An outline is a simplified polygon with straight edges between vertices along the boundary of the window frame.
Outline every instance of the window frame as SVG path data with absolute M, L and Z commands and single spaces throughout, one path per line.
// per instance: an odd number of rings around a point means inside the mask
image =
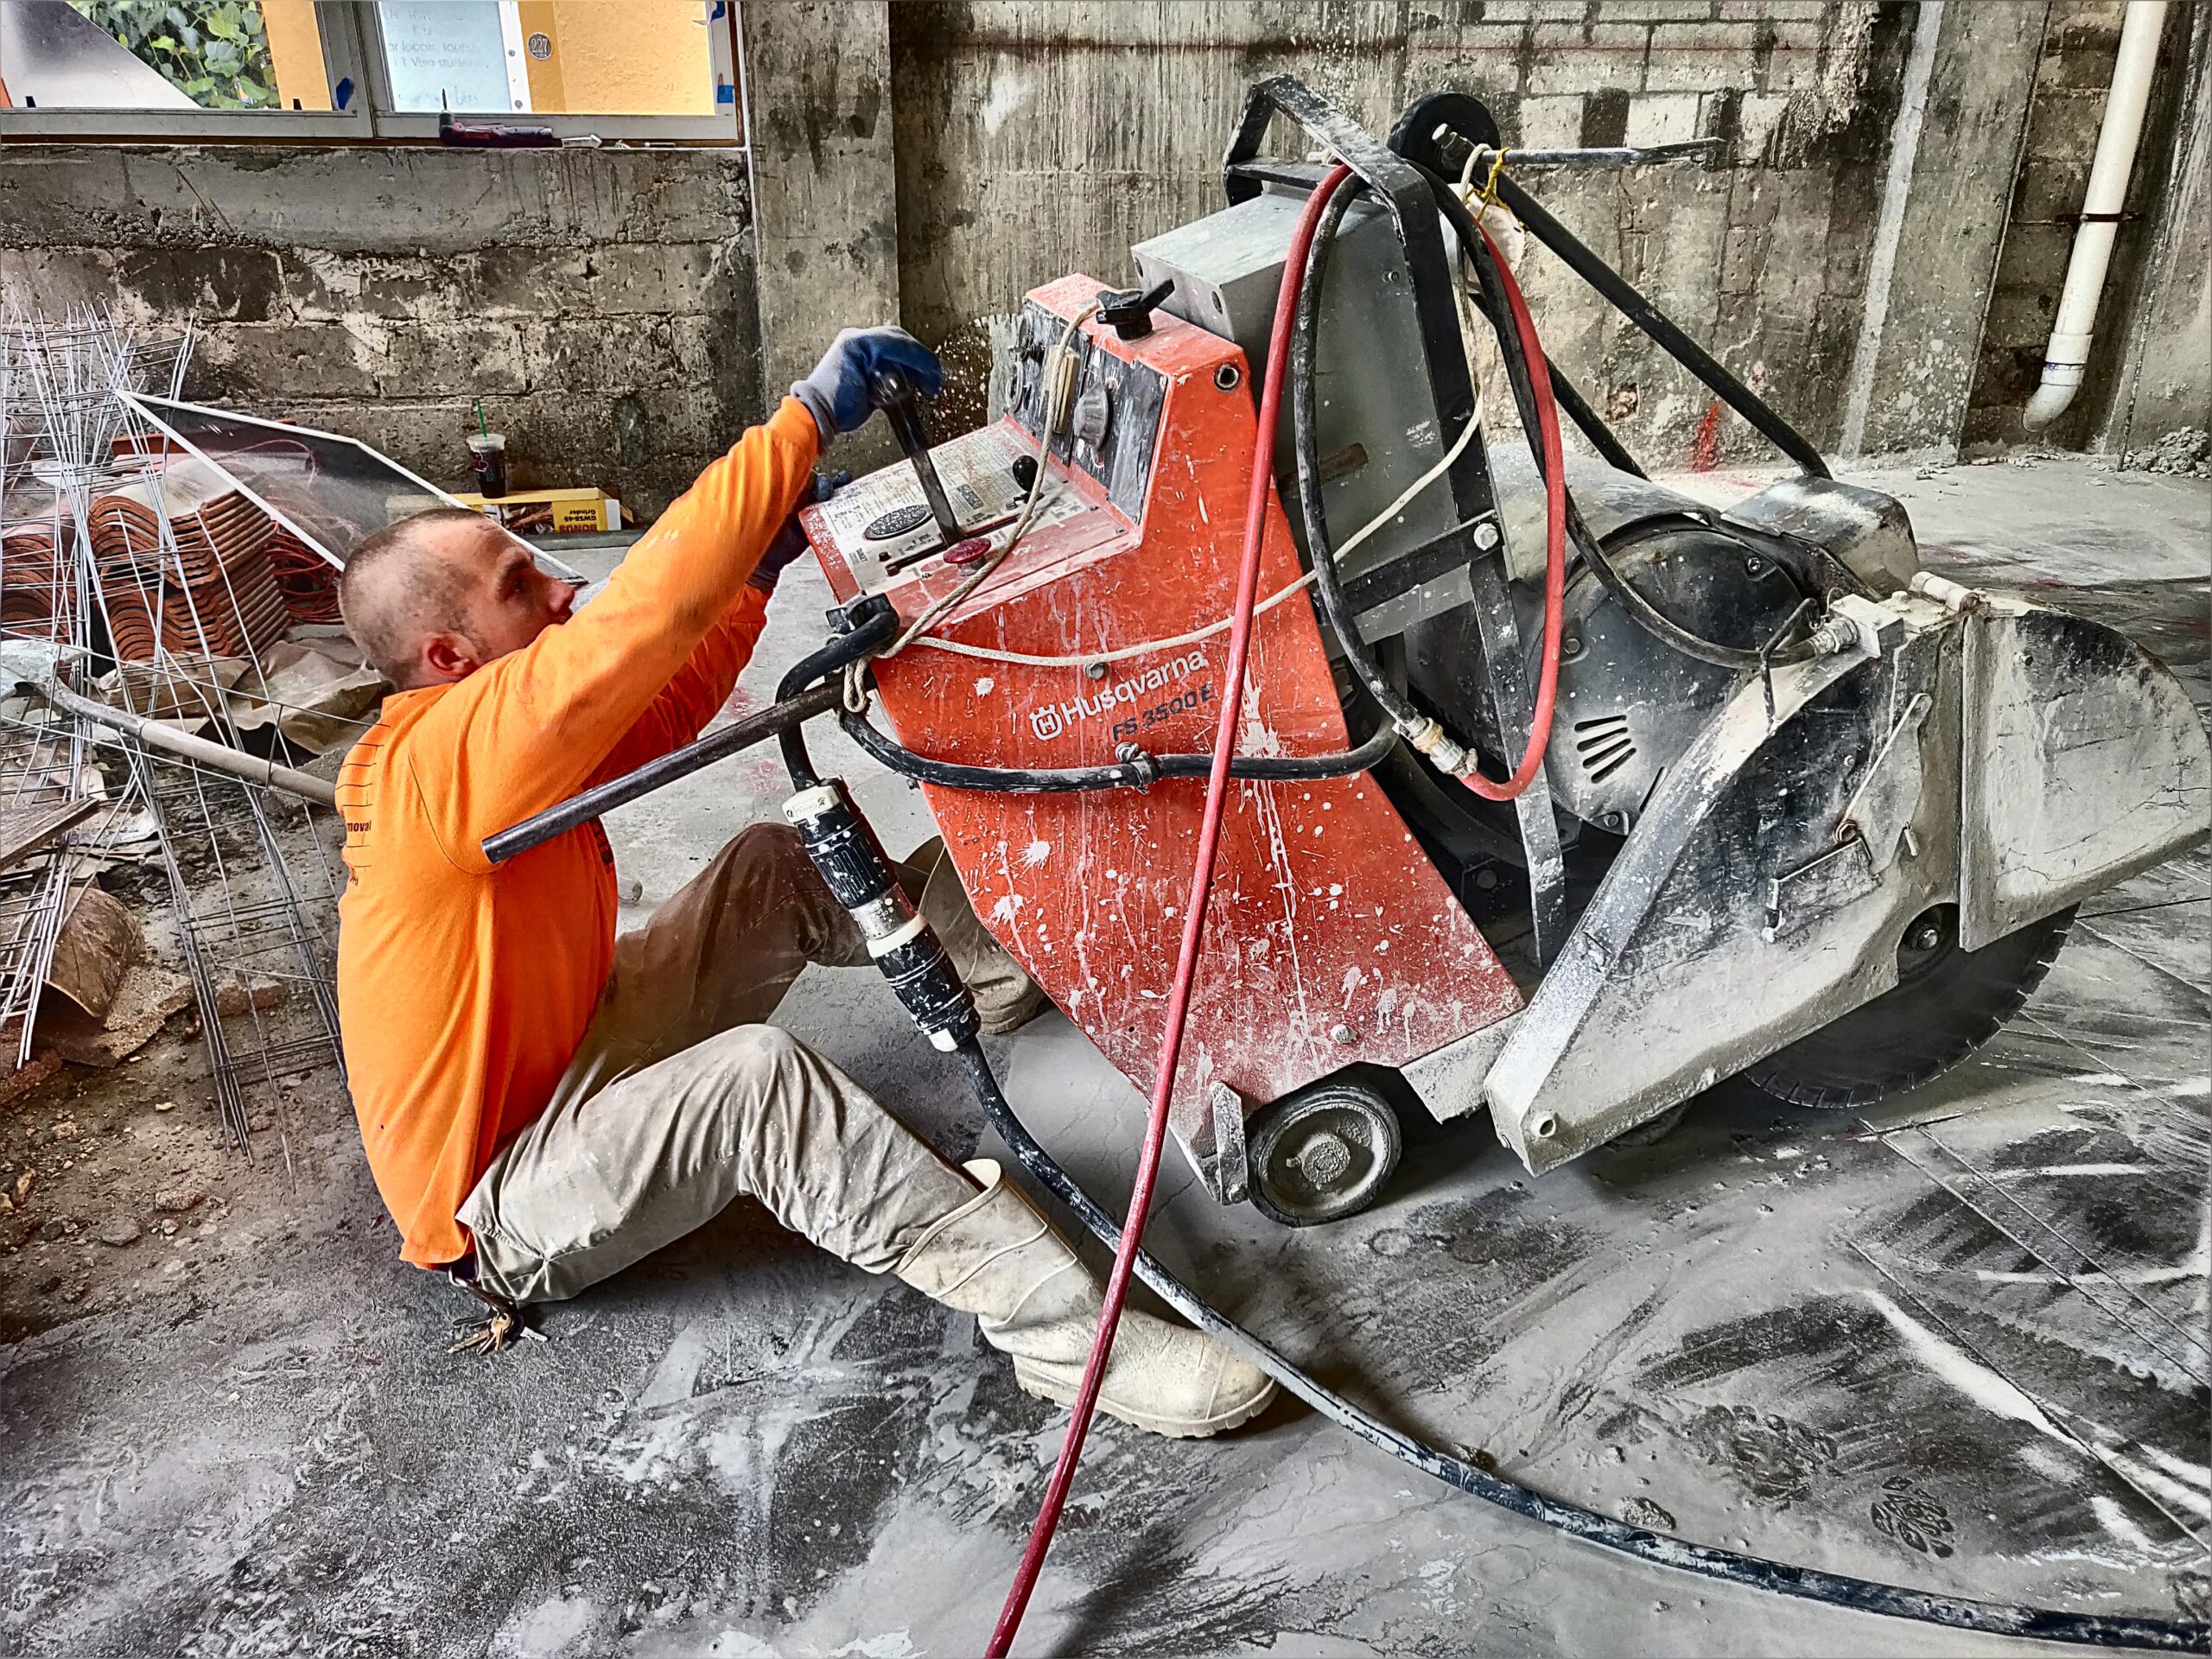
M 0 141 L 78 139 L 118 142 L 255 142 L 273 144 L 438 144 L 438 114 L 394 111 L 378 13 L 373 0 L 316 0 L 315 9 L 327 80 L 333 87 L 350 79 L 355 89 L 352 107 L 342 111 L 243 110 L 148 111 L 0 107 Z M 731 109 L 708 116 L 607 115 L 456 111 L 457 118 L 546 127 L 563 143 L 595 139 L 607 145 L 643 144 L 741 148 L 744 144 L 742 77 L 736 41 L 737 0 L 709 0 L 711 66 L 733 90 Z

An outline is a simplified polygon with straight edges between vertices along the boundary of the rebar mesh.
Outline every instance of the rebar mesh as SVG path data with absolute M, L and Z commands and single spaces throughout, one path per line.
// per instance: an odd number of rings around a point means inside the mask
M 280 590 L 268 548 L 281 531 L 217 466 L 184 451 L 147 420 L 126 394 L 179 396 L 192 335 L 140 330 L 99 311 L 78 311 L 57 321 L 0 316 L 0 644 L 43 648 L 118 708 L 174 722 L 241 749 L 255 747 L 240 729 L 232 687 L 268 685 L 264 654 L 321 595 L 298 581 Z M 338 828 L 332 817 L 300 798 L 185 761 L 43 707 L 0 725 L 0 823 L 100 790 L 103 776 L 86 756 L 92 741 L 121 758 L 124 797 L 149 814 L 206 1042 L 216 1105 L 235 1143 L 244 1151 L 257 1096 L 282 1078 L 340 1061 L 334 987 Z M 18 1064 L 30 1056 L 36 1009 L 80 855 L 103 850 L 98 817 L 49 854 L 0 873 L 0 1042 L 14 1041 Z M 252 734 L 262 747 L 283 741 L 271 727 Z

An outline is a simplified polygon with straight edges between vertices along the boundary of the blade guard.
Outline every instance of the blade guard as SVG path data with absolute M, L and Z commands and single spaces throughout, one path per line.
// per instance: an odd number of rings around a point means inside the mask
M 1961 943 L 1971 950 L 2123 879 L 2204 837 L 2212 812 L 2212 743 L 2171 672 L 2118 633 L 2072 616 L 1922 578 L 1922 592 L 1883 601 L 1839 598 L 1857 636 L 1846 650 L 1746 680 L 1671 770 L 1483 1081 L 1498 1135 L 1537 1173 L 1576 1157 L 1879 995 L 1897 983 L 1897 943 L 1907 924 L 1933 905 L 1959 904 Z
M 2020 604 L 1990 607 L 1967 622 L 1962 658 L 1965 702 L 1961 753 L 1961 944 L 1970 950 L 2149 868 L 2205 836 L 2212 813 L 2212 744 L 2183 686 L 2164 665 L 2113 631 L 2061 612 Z

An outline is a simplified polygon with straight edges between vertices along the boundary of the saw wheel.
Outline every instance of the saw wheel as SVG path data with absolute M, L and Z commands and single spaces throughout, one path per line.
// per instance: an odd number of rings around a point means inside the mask
M 1924 912 L 1907 926 L 1898 946 L 1899 982 L 1892 989 L 1745 1070 L 1745 1075 L 1762 1090 L 1792 1105 L 1810 1109 L 1853 1109 L 1931 1079 L 1964 1060 L 1997 1033 L 2040 984 L 2070 930 L 2075 911 L 2071 907 L 2021 927 L 1974 951 L 1959 946 L 1956 906 L 1944 904 Z

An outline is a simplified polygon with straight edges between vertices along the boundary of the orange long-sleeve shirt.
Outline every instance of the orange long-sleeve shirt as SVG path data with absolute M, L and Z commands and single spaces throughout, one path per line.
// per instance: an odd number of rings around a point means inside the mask
M 493 868 L 480 851 L 485 836 L 693 739 L 726 700 L 762 628 L 766 596 L 746 582 L 767 542 L 798 505 L 820 443 L 813 416 L 789 398 L 773 416 L 712 466 L 634 546 L 600 594 L 569 620 L 455 683 L 396 693 L 344 763 L 337 786 L 350 880 L 341 901 L 337 995 L 349 1083 L 372 1172 L 402 1235 L 404 1258 L 426 1267 L 456 1260 L 469 1246 L 454 1213 L 498 1149 L 545 1108 L 583 1033 L 611 966 L 618 899 L 611 847 L 595 821 Z

